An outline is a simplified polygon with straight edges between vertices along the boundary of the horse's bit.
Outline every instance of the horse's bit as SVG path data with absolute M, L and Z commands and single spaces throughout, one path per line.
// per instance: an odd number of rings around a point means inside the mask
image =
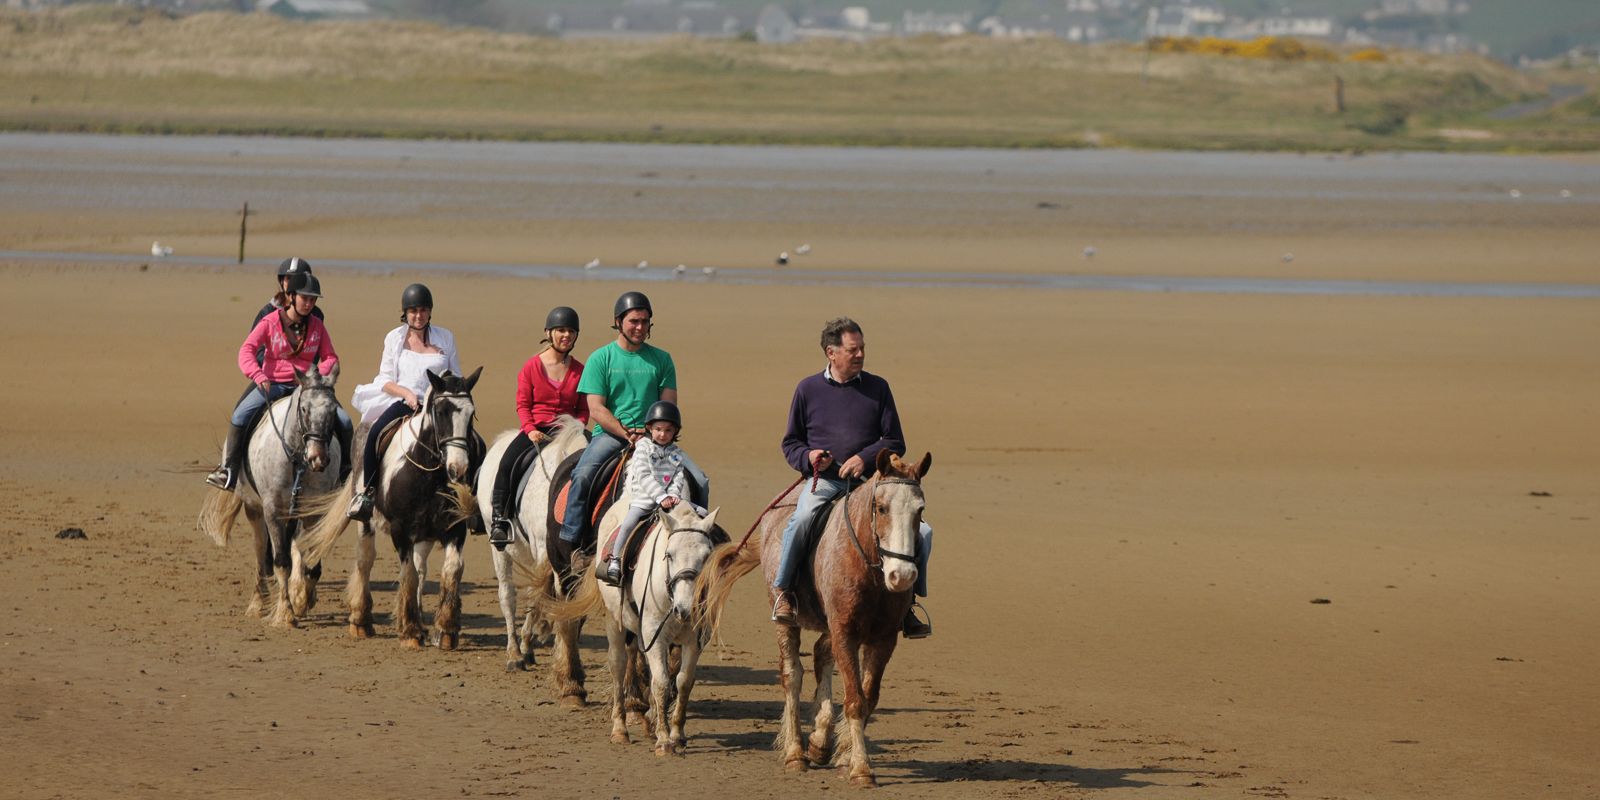
M 439 462 L 433 467 L 424 466 L 411 456 L 409 450 L 405 453 L 407 460 L 414 466 L 425 471 L 432 472 L 443 468 L 445 464 L 443 450 L 453 445 L 457 445 L 470 450 L 468 436 L 454 436 L 438 439 L 440 425 L 437 416 L 436 401 L 442 398 L 464 398 L 471 399 L 470 393 L 429 394 L 426 411 L 429 431 L 435 439 L 431 447 L 423 442 L 420 430 L 415 444 Z

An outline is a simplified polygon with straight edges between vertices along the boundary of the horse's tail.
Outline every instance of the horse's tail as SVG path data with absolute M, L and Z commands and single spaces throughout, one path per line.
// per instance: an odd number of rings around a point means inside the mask
M 586 571 L 578 580 L 573 594 L 565 599 L 545 603 L 542 610 L 544 617 L 557 626 L 583 619 L 596 614 L 604 607 L 599 581 L 595 576 Z
M 445 529 L 473 518 L 477 513 L 477 502 L 475 493 L 471 486 L 463 481 L 448 481 L 446 488 L 439 493 L 446 503 Z
M 218 547 L 227 547 L 231 532 L 244 503 L 236 492 L 213 489 L 207 492 L 196 522 L 196 528 L 209 535 Z
M 326 557 L 334 544 L 350 523 L 344 509 L 348 507 L 355 493 L 356 477 L 353 473 L 337 491 L 304 499 L 300 505 L 299 516 L 305 520 L 316 520 L 313 524 L 296 538 L 307 564 L 321 563 Z
M 718 637 L 722 612 L 731 595 L 734 584 L 761 564 L 760 545 L 746 547 L 742 544 L 724 543 L 713 550 L 707 561 L 707 566 L 696 579 L 696 597 L 700 599 L 694 624 L 714 640 Z

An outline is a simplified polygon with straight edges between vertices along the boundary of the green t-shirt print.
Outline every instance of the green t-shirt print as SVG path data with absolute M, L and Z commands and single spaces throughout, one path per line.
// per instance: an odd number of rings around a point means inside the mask
M 657 401 L 663 389 L 676 389 L 675 365 L 669 353 L 646 343 L 638 352 L 629 352 L 613 341 L 595 351 L 586 362 L 578 387 L 580 393 L 604 397 L 606 405 L 623 426 L 629 428 L 641 427 L 650 406 Z M 597 423 L 592 429 L 597 435 L 602 431 Z

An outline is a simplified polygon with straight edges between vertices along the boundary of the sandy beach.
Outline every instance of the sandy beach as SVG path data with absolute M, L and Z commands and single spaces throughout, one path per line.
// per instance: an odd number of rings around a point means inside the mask
M 726 526 L 738 536 L 791 476 L 777 449 L 793 383 L 822 364 L 815 340 L 823 319 L 848 313 L 866 328 L 868 369 L 892 381 L 913 455 L 935 455 L 925 492 L 938 541 L 930 572 L 935 636 L 897 651 L 870 734 L 883 794 L 913 798 L 1588 798 L 1600 793 L 1600 691 L 1592 672 L 1600 656 L 1599 475 L 1600 317 L 1595 299 L 1152 293 L 809 285 L 749 286 L 703 281 L 652 283 L 657 343 L 677 358 L 688 449 L 712 476 Z M 0 743 L 12 756 L 0 792 L 11 797 L 505 796 L 805 796 L 848 789 L 830 770 L 786 776 L 770 746 L 781 706 L 771 625 L 755 578 L 739 587 L 723 643 L 704 660 L 685 757 L 658 761 L 644 745 L 609 745 L 603 704 L 572 712 L 556 705 L 544 672 L 506 674 L 487 542 L 469 541 L 462 651 L 403 653 L 386 624 L 396 568 L 388 544 L 379 543 L 377 640 L 346 640 L 339 591 L 354 551 L 347 537 L 328 566 L 321 601 L 301 629 L 277 633 L 243 614 L 252 560 L 245 541 L 220 550 L 192 527 L 240 379 L 231 360 L 272 281 L 267 255 L 479 263 L 680 262 L 765 270 L 768 253 L 808 241 L 818 252 L 796 268 L 1071 270 L 1110 274 L 1274 277 L 1289 267 L 1303 277 L 1598 284 L 1593 203 L 1440 200 L 1441 189 L 1396 194 L 1378 176 L 1354 176 L 1347 192 L 1392 195 L 1384 204 L 1300 194 L 1291 173 L 1221 203 L 1148 194 L 1171 170 L 1079 183 L 1065 210 L 1001 158 L 993 193 L 939 189 L 962 180 L 918 167 L 856 167 L 879 195 L 736 163 L 691 166 L 733 187 L 630 207 L 653 165 L 596 166 L 556 199 L 529 188 L 520 206 L 468 171 L 411 200 L 368 159 L 265 153 L 258 184 L 285 193 L 262 214 L 249 265 L 232 266 L 226 207 L 198 214 L 194 197 L 215 176 L 152 167 L 187 156 L 106 154 L 124 173 L 57 167 L 44 151 L 77 147 L 69 136 L 54 142 L 8 148 L 0 249 L 130 254 L 125 262 L 3 260 L 7 300 L 0 324 L 14 381 L 0 426 L 0 602 L 11 611 L 0 642 L 0 695 L 11 714 Z M 545 310 L 566 303 L 584 314 L 583 355 L 607 341 L 603 316 L 627 281 L 503 277 L 464 271 L 321 269 L 330 332 L 345 362 L 340 397 L 371 375 L 401 287 L 426 280 L 469 368 L 485 366 L 476 392 L 481 431 L 512 427 L 514 371 L 534 349 Z M 1520 184 L 1526 197 L 1600 185 L 1594 163 L 1581 161 Z M 298 197 L 338 201 L 393 196 L 383 212 L 285 210 Z M 607 693 L 602 636 L 591 626 L 584 653 L 594 700 Z M 135 257 L 155 237 L 208 264 Z M 1073 225 L 1037 216 L 1082 209 Z M 64 527 L 82 527 L 88 540 L 56 540 Z

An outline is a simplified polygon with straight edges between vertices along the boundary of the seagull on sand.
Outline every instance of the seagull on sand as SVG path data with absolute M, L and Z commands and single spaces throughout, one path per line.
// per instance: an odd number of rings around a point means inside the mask
M 675 277 L 680 277 L 687 271 L 686 265 L 680 264 L 674 268 L 673 273 Z
M 647 260 L 641 260 L 636 266 L 636 270 L 646 270 L 649 265 Z
M 709 278 L 714 277 L 716 273 L 716 268 L 707 266 L 702 269 L 702 273 Z
M 789 262 L 789 253 L 783 250 L 775 260 L 775 264 L 779 266 L 786 266 Z
M 1091 245 L 1085 247 L 1082 252 L 1082 257 L 1086 260 L 1093 259 L 1097 252 L 1097 248 Z
M 1286 264 L 1291 263 L 1294 259 L 1294 255 L 1290 252 L 1285 252 L 1281 257 L 1282 262 Z
M 592 270 L 598 268 L 601 262 L 598 258 L 594 258 L 582 267 L 586 270 Z
M 808 244 L 801 244 L 795 251 L 796 255 L 804 256 L 811 252 L 811 246 Z
M 158 241 L 154 241 L 151 247 L 151 255 L 158 258 L 170 256 L 173 251 L 173 247 L 163 245 Z

